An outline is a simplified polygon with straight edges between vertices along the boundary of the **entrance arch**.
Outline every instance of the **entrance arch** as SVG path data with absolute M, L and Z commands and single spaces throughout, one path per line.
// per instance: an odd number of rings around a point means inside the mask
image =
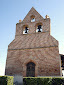
M 26 69 L 26 76 L 29 77 L 35 77 L 35 64 L 33 62 L 29 62 L 28 64 L 27 62 Z

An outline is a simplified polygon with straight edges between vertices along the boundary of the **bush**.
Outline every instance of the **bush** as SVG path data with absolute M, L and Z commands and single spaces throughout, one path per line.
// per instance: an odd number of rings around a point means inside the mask
M 26 78 L 25 76 L 23 79 L 23 85 L 64 85 L 64 78 L 48 78 L 50 77 L 46 78 L 40 77 L 41 78 L 37 77 L 33 77 L 35 78 L 29 77 Z
M 0 76 L 0 85 L 13 85 L 13 77 L 11 76 Z
M 53 78 L 52 81 L 52 85 L 64 85 L 64 78 Z

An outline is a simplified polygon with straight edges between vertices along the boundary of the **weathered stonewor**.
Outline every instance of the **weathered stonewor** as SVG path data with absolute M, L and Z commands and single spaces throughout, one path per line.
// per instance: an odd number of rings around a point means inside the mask
M 26 16 L 22 22 L 20 19 L 20 22 L 16 24 L 16 30 L 15 39 L 9 44 L 8 49 L 7 58 L 6 65 L 5 74 L 8 75 L 17 75 L 15 74 L 26 76 L 61 76 L 61 70 L 60 65 L 61 67 L 60 62 L 61 60 L 60 59 L 58 46 L 58 42 L 55 38 L 50 35 L 50 19 L 48 15 L 47 17 L 47 14 L 45 19 L 32 7 L 31 9 Z M 36 32 L 37 28 L 40 24 L 42 28 L 42 32 Z M 25 30 L 25 26 L 26 27 L 30 28 L 27 30 L 29 30 L 27 34 L 23 34 L 24 29 Z M 31 22 L 32 17 L 35 18 L 35 21 Z M 33 66 L 31 68 L 30 64 L 31 63 L 32 63 L 36 66 Z M 29 67 L 28 65 L 29 63 Z M 33 70 L 32 68 L 33 67 Z

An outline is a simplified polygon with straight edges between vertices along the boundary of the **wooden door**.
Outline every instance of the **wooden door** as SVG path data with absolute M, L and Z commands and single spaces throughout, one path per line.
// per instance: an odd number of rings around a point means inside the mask
M 33 62 L 29 62 L 26 66 L 27 66 L 26 71 L 26 76 L 29 77 L 35 77 L 35 64 Z

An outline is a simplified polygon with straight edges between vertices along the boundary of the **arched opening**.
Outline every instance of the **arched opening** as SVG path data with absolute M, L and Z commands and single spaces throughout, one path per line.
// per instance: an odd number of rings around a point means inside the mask
M 42 23 L 37 23 L 36 26 L 36 32 L 42 32 L 44 30 L 42 29 L 43 27 Z
M 35 22 L 35 16 L 33 14 L 31 17 L 31 22 Z
M 23 34 L 28 34 L 29 30 L 29 29 L 28 25 L 24 25 L 23 28 Z
M 33 62 L 29 62 L 26 66 L 26 76 L 29 77 L 35 77 L 35 64 Z

